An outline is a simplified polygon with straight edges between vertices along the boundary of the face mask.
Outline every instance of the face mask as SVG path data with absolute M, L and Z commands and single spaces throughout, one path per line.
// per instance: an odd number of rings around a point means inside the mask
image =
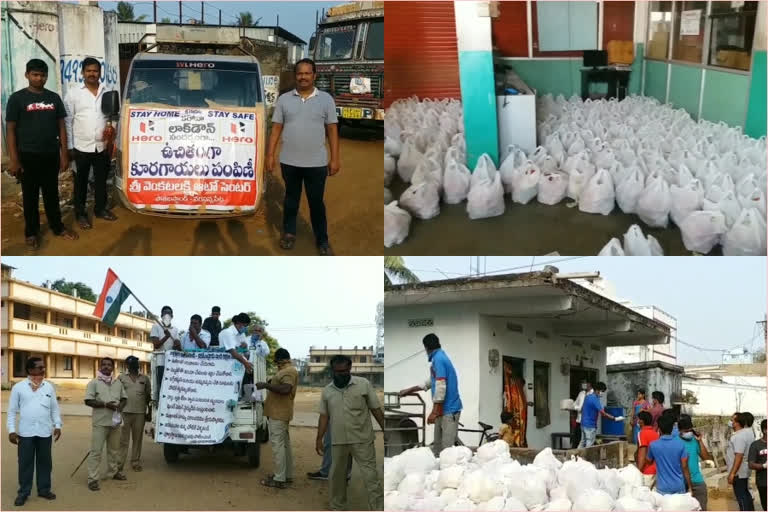
M 728 421 L 728 426 L 729 428 L 733 428 L 733 421 L 731 420 Z
M 166 326 L 171 326 L 172 316 L 168 314 L 164 314 L 162 318 L 163 322 Z
M 137 363 L 133 363 L 135 364 L 129 364 L 128 367 L 129 371 L 138 371 L 139 369 L 139 364 Z
M 343 388 L 347 386 L 351 379 L 351 375 L 334 375 L 333 379 L 334 383 L 335 386 L 339 388 Z
M 693 439 L 694 436 L 692 432 L 683 432 L 685 433 L 681 433 L 681 437 L 684 439 L 688 440 Z
M 241 327 L 238 331 L 240 334 L 244 334 L 246 333 L 247 327 Z

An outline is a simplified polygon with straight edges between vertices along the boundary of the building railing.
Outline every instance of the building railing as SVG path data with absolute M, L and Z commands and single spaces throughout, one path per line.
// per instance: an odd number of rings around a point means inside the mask
M 81 341 L 93 343 L 102 343 L 110 345 L 126 346 L 135 347 L 142 350 L 151 352 L 153 348 L 151 343 L 132 339 L 128 339 L 121 337 L 86 331 L 78 329 L 38 322 L 31 320 L 14 318 L 11 324 L 11 331 L 41 336 L 47 336 L 66 340 Z

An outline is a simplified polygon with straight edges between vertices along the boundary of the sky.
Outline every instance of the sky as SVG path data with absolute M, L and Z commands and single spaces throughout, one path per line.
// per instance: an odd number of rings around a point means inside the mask
M 253 311 L 269 323 L 267 330 L 294 357 L 307 357 L 310 346 L 333 348 L 376 345 L 375 315 L 377 303 L 383 300 L 382 275 L 382 257 L 339 257 L 326 259 L 319 257 L 55 257 L 3 257 L 3 263 L 15 267 L 13 277 L 38 285 L 47 280 L 64 279 L 83 282 L 92 288 L 97 295 L 101 292 L 107 271 L 110 267 L 152 312 L 158 315 L 162 306 L 170 305 L 174 312 L 174 325 L 181 329 L 187 329 L 191 315 L 196 313 L 206 318 L 215 304 L 221 307 L 222 321 L 244 311 Z M 143 309 L 132 296 L 123 306 L 123 311 Z
M 622 258 L 596 257 L 571 258 L 565 261 L 566 257 L 553 257 L 541 256 L 536 258 L 526 257 L 486 257 L 480 267 L 488 273 L 503 269 L 514 269 L 495 274 L 525 272 L 531 270 L 542 270 L 544 263 L 550 262 L 562 272 L 600 272 L 601 276 L 612 282 L 620 299 L 627 299 L 638 305 L 655 305 L 678 320 L 678 340 L 709 349 L 730 349 L 740 346 L 756 349 L 761 347 L 762 335 L 755 322 L 764 319 L 768 300 L 766 296 L 766 257 L 672 257 L 654 258 L 626 257 Z M 462 257 L 405 257 L 406 265 L 416 273 L 421 280 L 436 280 L 469 275 L 471 257 Z M 709 364 L 721 362 L 721 353 L 697 350 L 678 344 L 678 362 L 682 364 Z
M 207 1 L 204 6 L 205 14 L 205 23 L 210 24 L 218 24 L 218 9 L 222 10 L 222 24 L 232 25 L 240 12 L 251 12 L 254 20 L 262 18 L 259 24 L 263 26 L 277 26 L 277 14 L 280 18 L 280 26 L 302 39 L 308 43 L 315 28 L 315 12 L 346 2 L 296 1 L 269 2 L 265 1 Z M 175 1 L 158 1 L 158 21 L 165 17 L 170 18 L 172 22 L 178 22 L 179 2 Z M 201 11 L 201 1 L 184 1 L 182 5 L 182 11 L 185 23 L 190 18 L 200 19 Z M 143 14 L 147 16 L 146 20 L 151 21 L 153 17 L 153 2 L 131 2 L 134 6 L 134 14 L 137 18 Z M 99 5 L 106 11 L 115 10 L 118 2 L 108 1 L 100 1 Z

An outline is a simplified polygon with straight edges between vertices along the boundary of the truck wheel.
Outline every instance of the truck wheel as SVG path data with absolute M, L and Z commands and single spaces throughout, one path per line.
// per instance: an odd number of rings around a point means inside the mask
M 247 443 L 239 442 L 235 442 L 234 445 L 234 455 L 237 456 L 242 456 L 246 455 L 246 451 Z
M 267 428 L 262 428 L 257 431 L 257 439 L 262 443 L 267 443 L 269 440 L 269 433 Z
M 247 449 L 248 461 L 250 466 L 254 468 L 258 468 L 260 464 L 260 443 L 249 443 Z
M 179 451 L 177 446 L 173 444 L 165 443 L 163 446 L 163 452 L 165 460 L 168 464 L 172 464 L 177 462 L 179 458 Z

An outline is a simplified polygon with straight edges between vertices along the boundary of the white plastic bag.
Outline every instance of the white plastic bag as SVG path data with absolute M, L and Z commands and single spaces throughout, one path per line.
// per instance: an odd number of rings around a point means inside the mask
M 503 214 L 505 210 L 504 195 L 504 190 L 501 181 L 501 175 L 495 168 L 487 155 L 483 155 L 490 163 L 479 163 L 471 177 L 470 188 L 468 195 L 467 211 L 470 219 L 479 219 L 497 216 Z
M 751 192 L 739 196 L 739 201 L 743 209 L 756 208 L 764 218 L 766 214 L 766 201 L 764 191 L 756 187 Z
M 387 187 L 391 182 L 396 172 L 396 162 L 394 158 L 388 154 L 385 153 L 384 158 L 384 183 Z
M 423 158 L 423 154 L 419 152 L 413 142 L 409 140 L 404 143 L 400 157 L 397 164 L 397 170 L 400 177 L 405 183 L 410 183 L 414 172 Z
M 401 195 L 399 203 L 401 207 L 409 212 L 415 217 L 426 220 L 435 217 L 440 214 L 439 198 L 439 194 L 437 185 L 431 181 L 424 182 L 412 185 Z
M 623 236 L 624 242 L 624 251 L 626 256 L 651 256 L 651 248 L 648 240 L 644 235 L 641 228 L 637 224 L 633 224 Z
M 703 197 L 703 189 L 701 183 L 698 179 L 692 179 L 685 185 L 681 187 L 674 185 L 670 186 L 671 207 L 670 214 L 672 221 L 679 226 L 688 215 L 693 212 L 701 209 Z
M 637 166 L 623 181 L 616 186 L 616 201 L 619 207 L 624 213 L 629 214 L 634 213 L 637 205 L 637 202 L 644 188 L 645 177 Z
M 617 238 L 612 238 L 600 251 L 597 256 L 625 256 L 625 254 L 621 244 Z
M 721 236 L 726 232 L 725 218 L 721 211 L 695 211 L 687 216 L 680 225 L 684 246 L 690 251 L 705 254 L 709 253 L 720 241 Z
M 595 166 L 584 160 L 582 160 L 577 163 L 577 167 L 570 172 L 569 176 L 567 192 L 567 196 L 575 200 L 579 200 L 581 194 L 584 188 L 594 175 L 595 173 Z
M 614 208 L 615 196 L 613 181 L 609 172 L 604 169 L 600 169 L 590 180 L 581 193 L 579 201 L 579 210 L 588 213 L 592 213 L 605 215 L 609 215 Z
M 565 198 L 568 185 L 568 175 L 559 172 L 554 173 L 542 174 L 538 186 L 538 192 L 537 199 L 539 203 L 550 205 L 555 205 Z
M 541 176 L 541 172 L 535 164 L 526 165 L 525 169 L 521 172 L 515 175 L 512 184 L 512 200 L 517 203 L 526 204 L 536 197 L 538 190 L 538 184 Z
M 737 220 L 727 233 L 723 237 L 723 255 L 728 256 L 766 256 L 766 224 L 761 215 L 757 209 L 753 209 L 743 210 Z
M 418 184 L 426 181 L 430 181 L 437 185 L 439 191 L 443 187 L 443 171 L 439 163 L 442 159 L 438 160 L 433 157 L 428 158 L 425 156 L 421 161 L 414 172 L 411 179 L 411 184 Z
M 638 199 L 636 211 L 641 220 L 649 226 L 666 228 L 668 224 L 668 219 L 671 206 L 671 198 L 668 184 L 659 174 L 654 174 L 649 177 L 645 188 Z
M 494 174 L 497 170 L 492 160 L 489 155 L 484 153 L 478 160 L 472 173 L 471 180 L 471 186 L 474 186 L 476 181 L 481 181 L 487 178 L 492 178 Z
M 456 204 L 461 202 L 466 199 L 470 188 L 471 174 L 469 170 L 466 166 L 454 160 L 450 160 L 447 165 L 443 181 L 443 195 L 445 203 L 450 204 Z
M 392 201 L 384 207 L 384 245 L 388 248 L 403 242 L 408 235 L 411 219 L 411 215 L 406 211 L 398 207 L 397 201 Z

